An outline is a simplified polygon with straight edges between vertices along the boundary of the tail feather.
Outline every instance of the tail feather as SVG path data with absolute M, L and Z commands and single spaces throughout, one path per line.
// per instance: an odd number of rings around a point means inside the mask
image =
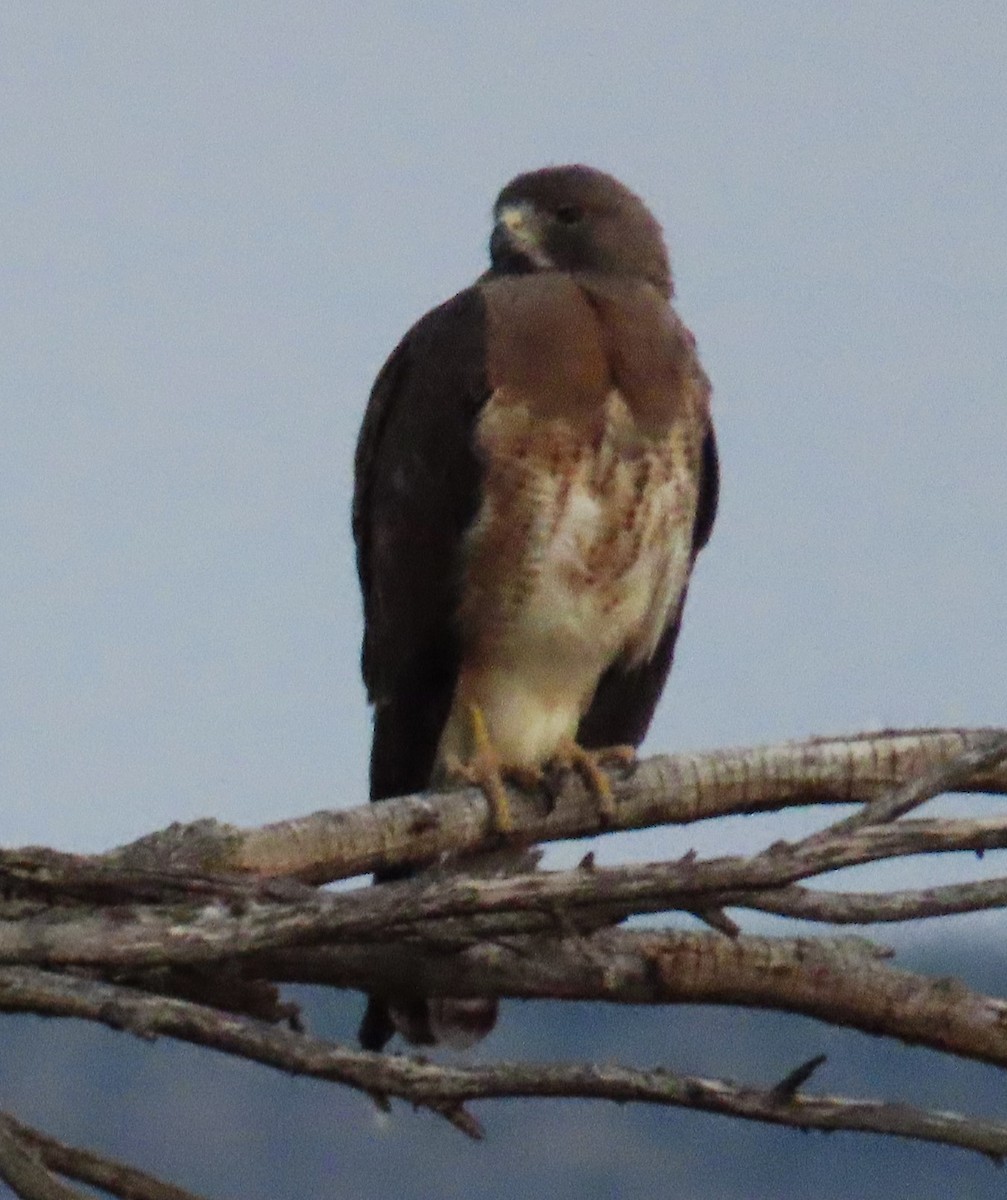
M 406 1000 L 399 997 L 389 1000 L 370 996 L 358 1035 L 361 1046 L 366 1050 L 381 1051 L 396 1032 L 413 1045 L 446 1045 L 457 1050 L 467 1049 L 487 1036 L 496 1024 L 499 1003 L 495 1000 L 480 998 L 438 998 Z

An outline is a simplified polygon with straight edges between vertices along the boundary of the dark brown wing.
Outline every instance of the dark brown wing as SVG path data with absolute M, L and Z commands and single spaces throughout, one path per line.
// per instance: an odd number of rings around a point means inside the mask
M 473 449 L 474 423 L 488 396 L 485 366 L 485 310 L 479 288 L 468 289 L 426 315 L 406 334 L 381 371 L 372 390 L 356 452 L 353 527 L 364 606 L 363 676 L 375 713 L 371 765 L 371 799 L 380 799 L 421 790 L 427 784 L 453 692 L 460 660 L 454 620 L 458 599 L 462 537 L 477 511 L 481 471 Z
M 670 670 L 686 597 L 685 592 L 651 659 L 635 667 L 629 667 L 623 662 L 615 662 L 602 677 L 590 706 L 580 723 L 577 740 L 585 748 L 594 749 L 621 744 L 640 745 L 647 731 Z M 719 468 L 714 430 L 709 425 L 702 447 L 697 514 L 693 529 L 692 552 L 693 560 L 709 539 L 716 513 L 719 488 Z

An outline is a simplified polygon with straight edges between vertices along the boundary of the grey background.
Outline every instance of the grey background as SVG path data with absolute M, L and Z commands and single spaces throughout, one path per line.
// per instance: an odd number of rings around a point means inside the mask
M 653 751 L 740 744 L 886 725 L 1004 724 L 1007 651 L 1005 330 L 1007 326 L 1007 11 L 998 3 L 452 3 L 18 3 L 0 8 L 0 580 L 0 840 L 93 850 L 199 815 L 249 824 L 362 800 L 370 724 L 358 678 L 359 607 L 348 526 L 352 448 L 371 379 L 406 326 L 483 269 L 492 197 L 513 173 L 553 162 L 584 161 L 616 173 L 650 202 L 670 238 L 681 312 L 695 332 L 713 385 L 724 480 L 719 524 L 696 574 L 675 671 L 647 743 Z M 812 818 L 772 818 L 705 830 L 607 839 L 603 858 L 739 848 L 806 827 Z M 1000 939 L 1003 922 L 989 917 L 949 927 Z M 886 930 L 885 938 L 911 950 L 928 932 Z M 410 1145 L 406 1112 L 387 1136 Z M 709 1070 L 698 1051 L 674 1065 Z M 704 1139 L 724 1125 L 690 1125 Z

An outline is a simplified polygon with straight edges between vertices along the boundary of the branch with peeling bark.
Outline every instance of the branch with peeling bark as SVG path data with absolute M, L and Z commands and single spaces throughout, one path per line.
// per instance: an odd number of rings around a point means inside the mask
M 511 806 L 515 834 L 533 844 L 597 834 L 821 804 L 867 804 L 974 749 L 986 746 L 999 732 L 994 729 L 930 729 L 863 734 L 845 738 L 820 738 L 761 747 L 653 757 L 614 781 L 615 818 L 603 823 L 597 804 L 572 773 L 555 795 L 516 794 Z M 174 826 L 109 854 L 106 859 L 122 866 L 187 868 L 293 877 L 320 884 L 388 867 L 424 865 L 444 856 L 461 856 L 487 848 L 490 815 L 483 794 L 472 789 L 387 800 L 380 805 L 325 811 L 244 831 L 212 820 Z M 959 790 L 1007 794 L 1007 768 L 1002 764 L 975 770 L 958 785 Z
M 444 1115 L 472 1135 L 481 1136 L 481 1126 L 461 1107 L 469 1101 L 493 1098 L 540 1097 L 578 1097 L 692 1108 L 803 1128 L 867 1130 L 967 1147 L 995 1157 L 1007 1154 L 1007 1125 L 968 1121 L 949 1113 L 929 1113 L 899 1105 L 837 1097 L 808 1097 L 790 1085 L 789 1077 L 771 1089 L 746 1088 L 723 1080 L 698 1079 L 663 1070 L 642 1070 L 608 1065 L 502 1063 L 474 1066 L 447 1066 L 413 1058 L 360 1051 L 242 1017 L 226 1016 L 211 1008 L 104 983 L 70 979 L 32 968 L 0 970 L 0 1007 L 31 1004 L 31 1011 L 93 1020 L 146 1037 L 167 1036 L 235 1054 L 277 1069 L 344 1084 L 374 1097 L 398 1097 Z
M 864 1130 L 964 1147 L 998 1158 L 1007 1153 L 1007 1126 L 890 1103 L 806 1094 L 817 1060 L 786 1072 L 775 1087 L 763 1089 L 654 1071 L 585 1064 L 501 1063 L 480 1067 L 447 1066 L 407 1057 L 370 1054 L 310 1036 L 280 988 L 296 981 L 389 994 L 560 998 L 623 1004 L 727 1004 L 784 1010 L 1007 1068 L 1007 1001 L 896 968 L 884 950 L 859 937 L 772 938 L 747 936 L 724 910 L 756 910 L 833 925 L 903 921 L 1007 906 L 1007 878 L 888 893 L 847 893 L 804 885 L 838 869 L 898 857 L 1007 848 L 1007 816 L 920 818 L 909 814 L 945 791 L 1007 795 L 1007 730 L 955 730 L 892 732 L 648 760 L 615 781 L 616 811 L 604 820 L 573 778 L 553 793 L 515 796 L 513 840 L 522 846 L 585 835 L 811 805 L 857 804 L 856 812 L 797 842 L 776 842 L 754 855 L 597 867 L 590 857 L 574 870 L 458 874 L 467 856 L 499 848 L 481 794 L 469 791 L 417 796 L 240 830 L 210 821 L 173 827 L 101 856 L 81 857 L 36 848 L 0 852 L 0 1010 L 89 1019 L 146 1037 L 167 1036 L 354 1088 L 384 1102 L 395 1097 L 432 1110 L 475 1137 L 481 1130 L 466 1104 L 492 1096 L 574 1096 L 688 1107 L 803 1128 Z M 60 1144 L 0 1113 L 0 1177 L 25 1198 L 77 1195 L 58 1175 L 95 1185 L 111 1195 L 181 1200 L 186 1194 L 124 1166 Z M 412 880 L 334 893 L 317 890 L 320 884 L 398 865 L 430 867 Z M 697 914 L 718 932 L 621 928 L 628 916 L 676 911 Z

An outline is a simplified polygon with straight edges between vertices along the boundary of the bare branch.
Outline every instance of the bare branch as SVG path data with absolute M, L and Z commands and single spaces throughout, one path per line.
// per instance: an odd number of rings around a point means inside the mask
M 14 1132 L 21 1143 L 35 1153 L 48 1168 L 70 1178 L 76 1179 L 124 1200 L 203 1200 L 196 1194 L 163 1182 L 116 1160 L 66 1144 L 17 1120 L 9 1114 L 0 1114 L 0 1120 Z M 74 1192 L 69 1193 L 75 1197 L 83 1194 Z
M 345 942 L 415 936 L 422 923 L 480 917 L 480 922 L 459 932 L 469 938 L 475 930 L 486 936 L 554 929 L 557 912 L 582 912 L 589 925 L 611 922 L 631 913 L 716 908 L 744 901 L 745 893 L 760 892 L 846 867 L 905 855 L 967 850 L 983 851 L 1007 846 L 1006 817 L 969 820 L 918 820 L 865 828 L 829 839 L 814 835 L 794 845 L 778 844 L 754 856 L 646 864 L 484 877 L 433 873 L 408 881 L 337 894 L 299 891 L 290 903 L 246 901 L 237 906 L 217 904 L 127 909 L 112 914 L 58 907 L 19 921 L 0 922 L 0 962 L 112 967 L 135 969 L 203 962 L 270 949 L 327 940 Z M 423 935 L 451 936 L 451 928 L 428 927 Z
M 512 809 L 516 836 L 529 842 L 542 842 L 665 824 L 685 824 L 726 815 L 774 811 L 794 805 L 868 803 L 973 747 L 987 748 L 992 737 L 1007 733 L 1004 729 L 927 729 L 883 732 L 743 749 L 654 757 L 614 782 L 616 814 L 602 826 L 597 805 L 572 774 L 555 797 L 514 794 Z M 478 790 L 466 790 L 388 800 L 379 805 L 322 812 L 245 831 L 210 821 L 174 826 L 108 854 L 107 860 L 118 865 L 294 876 L 318 884 L 383 868 L 431 863 L 444 855 L 461 856 L 493 846 L 485 798 Z M 956 785 L 962 790 L 1007 793 L 1007 766 L 984 769 Z
M 988 880 L 887 893 L 841 893 L 794 886 L 737 895 L 730 900 L 732 906 L 752 909 L 777 915 L 831 924 L 869 924 L 934 918 L 1007 906 L 1007 877 Z
M 22 1200 L 87 1200 L 85 1194 L 65 1184 L 54 1177 L 38 1157 L 28 1149 L 19 1136 L 11 1120 L 4 1114 L 0 1114 L 0 1176 Z
M 145 995 L 126 988 L 59 976 L 32 968 L 0 970 L 0 995 L 5 1008 L 17 993 L 34 1011 L 89 1019 L 149 1036 L 164 1035 L 229 1052 L 285 1071 L 343 1083 L 366 1094 L 397 1097 L 450 1118 L 465 1103 L 480 1099 L 528 1097 L 571 1097 L 622 1102 L 633 1101 L 719 1113 L 752 1120 L 807 1129 L 866 1131 L 957 1146 L 998 1158 L 1007 1154 L 1007 1125 L 983 1122 L 951 1113 L 928 1112 L 900 1104 L 798 1094 L 781 1102 L 773 1089 L 745 1088 L 725 1081 L 677 1075 L 663 1070 L 642 1070 L 606 1065 L 507 1063 L 462 1067 L 434 1064 L 422 1059 L 349 1050 L 336 1044 L 189 1003 Z
M 819 1054 L 799 1065 L 790 1072 L 772 1088 L 771 1094 L 779 1101 L 790 1101 L 798 1094 L 799 1090 L 827 1060 L 827 1055 Z
M 996 770 L 1007 761 L 1007 733 L 998 733 L 964 749 L 948 761 L 938 763 L 918 776 L 892 789 L 888 794 L 866 804 L 860 811 L 845 819 L 836 822 L 817 836 L 822 838 L 850 833 L 870 825 L 890 822 L 917 808 L 936 796 L 962 788 L 978 775 Z
M 539 937 L 481 941 L 447 955 L 427 947 L 339 946 L 280 952 L 265 957 L 262 964 L 275 978 L 356 987 L 381 994 L 477 996 L 488 995 L 647 1004 L 718 1004 L 782 1010 L 972 1059 L 1007 1066 L 1007 1000 L 982 995 L 953 980 L 932 978 L 890 966 L 886 950 L 860 938 L 792 939 L 743 936 L 732 939 L 703 932 L 656 930 L 603 930 L 586 937 Z
M 1007 1067 L 1007 1001 L 892 967 L 879 947 L 855 938 L 786 939 L 745 937 L 724 909 L 745 907 L 835 924 L 901 920 L 1007 905 L 1007 879 L 877 895 L 827 892 L 799 885 L 835 870 L 901 856 L 1007 848 L 1007 818 L 905 820 L 905 814 L 947 789 L 1007 793 L 1007 730 L 918 730 L 650 760 L 616 782 L 617 818 L 601 829 L 598 807 L 572 776 L 555 796 L 515 796 L 513 849 L 551 839 L 819 803 L 864 803 L 861 811 L 795 843 L 779 842 L 754 855 L 599 867 L 590 855 L 573 871 L 463 874 L 465 855 L 497 848 L 480 792 L 423 795 L 241 831 L 207 822 L 175 827 L 107 855 L 86 858 L 37 848 L 0 852 L 0 965 L 0 1010 L 85 1018 L 149 1038 L 163 1035 L 431 1109 L 473 1138 L 482 1130 L 466 1104 L 492 1096 L 579 1096 L 683 1106 L 805 1128 L 863 1129 L 968 1147 L 998 1158 L 1007 1151 L 1007 1126 L 876 1102 L 804 1095 L 814 1059 L 766 1090 L 615 1066 L 507 1064 L 462 1068 L 356 1051 L 305 1035 L 275 984 L 299 980 L 398 996 L 505 996 L 586 999 L 624 1004 L 725 1003 L 788 1011 Z M 47 1168 L 140 1200 L 191 1200 L 187 1195 L 113 1162 L 66 1148 L 0 1114 L 0 1174 L 32 1200 L 75 1197 Z M 625 916 L 670 910 L 691 912 L 720 933 L 613 929 Z M 313 885 L 373 868 L 428 865 L 411 880 L 335 894 Z

